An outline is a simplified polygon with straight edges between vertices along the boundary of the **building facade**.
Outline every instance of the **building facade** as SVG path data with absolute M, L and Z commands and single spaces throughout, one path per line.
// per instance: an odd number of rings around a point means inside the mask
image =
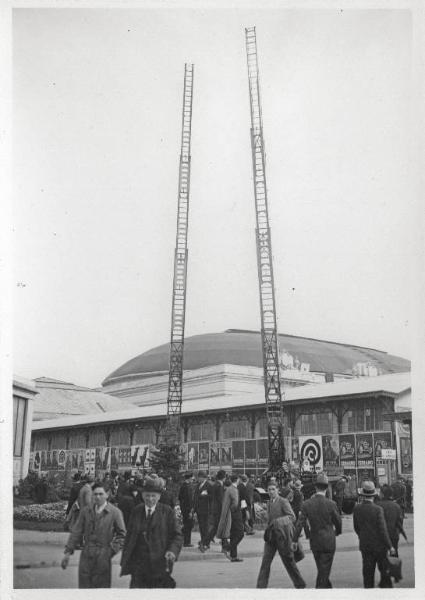
M 20 479 L 25 478 L 28 472 L 30 452 L 31 428 L 33 412 L 34 397 L 37 393 L 35 386 L 32 382 L 19 377 L 13 377 L 13 484 L 16 485 Z

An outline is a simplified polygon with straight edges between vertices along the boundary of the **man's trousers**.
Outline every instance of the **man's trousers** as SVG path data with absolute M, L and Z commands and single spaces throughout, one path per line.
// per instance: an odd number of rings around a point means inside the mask
M 82 549 L 79 564 L 78 574 L 79 588 L 111 588 L 111 561 L 112 551 L 109 546 L 96 546 L 86 546 Z
M 300 573 L 293 557 L 293 555 L 284 555 L 274 542 L 265 542 L 262 561 L 257 581 L 257 588 L 267 588 L 269 579 L 271 564 L 276 553 L 277 550 L 278 552 L 287 572 L 293 583 L 295 588 L 305 588 L 306 585 Z
M 364 588 L 374 588 L 374 583 L 375 569 L 377 564 L 381 577 L 379 584 L 379 587 L 384 588 L 391 588 L 393 587 L 391 579 L 387 571 L 387 567 L 386 552 L 377 553 L 375 552 L 362 552 L 363 571 L 363 578 Z
M 240 542 L 244 536 L 244 529 L 241 510 L 237 509 L 231 513 L 231 518 L 230 541 L 230 558 L 237 558 L 237 547 Z
M 313 551 L 313 554 L 317 567 L 316 588 L 333 588 L 329 578 L 330 572 L 331 570 L 335 552 L 331 552 Z
M 208 514 L 201 514 L 197 514 L 198 519 L 199 529 L 201 537 L 201 545 L 205 547 L 209 545 L 210 540 L 209 539 L 209 519 Z

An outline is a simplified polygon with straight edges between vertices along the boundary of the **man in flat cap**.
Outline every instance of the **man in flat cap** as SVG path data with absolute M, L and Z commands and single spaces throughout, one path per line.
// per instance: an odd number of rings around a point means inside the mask
M 377 494 L 373 481 L 364 481 L 360 495 L 362 499 L 361 503 L 356 505 L 353 512 L 353 523 L 354 529 L 359 538 L 359 548 L 362 555 L 364 588 L 373 588 L 375 571 L 377 564 L 381 577 L 378 587 L 385 588 L 393 587 L 391 578 L 387 572 L 387 563 L 386 559 L 388 551 L 392 554 L 396 554 L 390 538 L 385 519 L 384 511 L 382 507 L 377 505 L 374 501 Z
M 296 523 L 293 537 L 294 551 L 301 531 L 304 526 L 310 540 L 310 547 L 316 563 L 317 569 L 316 588 L 332 588 L 329 577 L 336 548 L 336 536 L 340 534 L 342 529 L 341 518 L 336 503 L 325 496 L 328 488 L 328 479 L 325 473 L 318 473 L 315 485 L 316 493 L 309 499 L 302 503 L 300 513 Z
M 130 517 L 127 535 L 125 539 L 121 563 L 121 576 L 131 574 L 130 588 L 170 588 L 175 587 L 175 581 L 171 576 L 172 568 L 180 553 L 183 542 L 183 537 L 173 509 L 169 506 L 158 502 L 164 487 L 164 481 L 160 478 L 147 477 L 142 492 L 143 503 L 136 506 Z

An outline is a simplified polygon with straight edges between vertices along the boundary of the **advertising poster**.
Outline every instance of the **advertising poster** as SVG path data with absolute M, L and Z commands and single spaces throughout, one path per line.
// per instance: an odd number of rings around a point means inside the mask
M 65 471 L 69 472 L 70 471 L 72 470 L 72 451 L 70 450 L 66 450 L 65 453 Z
M 257 455 L 258 467 L 262 469 L 266 469 L 268 465 L 268 438 L 257 439 Z
M 304 469 L 314 472 L 323 471 L 322 437 L 320 436 L 299 436 L 300 462 L 304 465 Z
M 206 470 L 210 469 L 209 468 L 209 442 L 199 442 L 199 446 L 198 451 L 199 455 L 198 456 L 199 465 L 199 469 Z
M 71 451 L 71 468 L 77 470 L 78 470 L 79 466 L 79 452 L 75 450 Z
M 95 462 L 85 462 L 84 469 L 84 473 L 87 474 L 92 475 L 94 478 L 95 474 Z
M 295 465 L 299 467 L 300 462 L 299 447 L 299 442 L 298 437 L 292 437 L 291 440 L 291 445 L 292 461 L 293 461 Z
M 230 469 L 232 466 L 232 442 L 221 442 L 220 447 L 220 457 L 221 467 Z
M 232 467 L 240 471 L 244 470 L 244 440 L 234 440 L 232 443 Z
M 210 465 L 210 469 L 215 471 L 219 470 L 221 465 L 220 460 L 220 442 L 211 442 L 210 445 L 210 457 L 209 461 Z
M 41 471 L 45 471 L 47 468 L 47 452 L 46 450 L 42 450 L 40 454 L 40 467 Z
M 196 442 L 190 442 L 192 443 L 188 443 L 188 470 L 198 469 L 198 443 Z
M 362 468 L 362 469 L 359 468 L 357 473 L 357 477 L 358 485 L 361 488 L 364 481 L 374 481 L 375 483 L 375 473 L 373 468 L 366 469 Z
M 131 466 L 133 467 L 146 468 L 148 464 L 149 454 L 149 445 L 145 444 L 146 445 L 135 445 L 131 447 Z
M 57 455 L 58 469 L 61 470 L 65 470 L 66 454 L 66 452 L 63 448 L 62 450 L 58 450 Z
M 251 469 L 257 467 L 257 449 L 256 440 L 245 440 L 245 467 Z
M 84 471 L 84 462 L 85 454 L 84 450 L 80 450 L 78 453 L 78 470 L 82 472 Z
M 85 451 L 85 455 L 84 460 L 86 462 L 91 462 L 90 455 L 90 449 L 86 449 Z
M 344 467 L 344 474 L 346 471 L 346 469 L 355 469 L 356 465 L 355 440 L 355 436 L 352 434 L 348 434 L 339 436 L 340 458 L 340 465 Z
M 375 454 L 375 459 L 377 460 L 382 459 L 382 449 L 388 449 L 392 448 L 392 441 L 391 432 L 385 432 L 381 433 L 375 433 L 373 434 Z
M 121 447 L 119 448 L 118 457 L 118 463 L 121 468 L 126 467 L 130 467 L 131 463 L 131 448 L 129 447 Z
M 411 443 L 410 438 L 404 437 L 400 437 L 400 442 L 401 464 L 401 470 L 403 474 L 412 472 L 412 458 Z
M 338 435 L 327 435 L 322 437 L 323 459 L 323 467 L 325 471 L 330 468 L 334 468 L 339 466 L 339 444 Z
M 46 468 L 47 470 L 51 470 L 52 468 L 52 452 L 50 451 L 46 451 Z
M 41 456 L 39 451 L 36 451 L 34 454 L 34 458 L 33 467 L 34 471 L 38 471 L 40 470 L 41 460 Z
M 187 469 L 187 445 L 186 443 L 182 443 L 179 447 L 179 451 L 182 463 L 181 464 L 179 470 L 182 471 L 186 471 Z M 148 464 L 146 461 L 146 468 Z M 148 450 L 148 455 L 149 455 L 149 448 Z M 147 461 L 149 457 L 149 456 L 147 456 Z
M 111 454 L 110 465 L 110 469 L 116 471 L 118 468 L 118 448 L 116 447 L 111 447 Z
M 101 447 L 96 449 L 96 461 L 99 465 L 99 467 L 95 467 L 105 471 L 109 471 L 111 467 L 110 468 L 111 454 L 111 448 L 107 447 Z
M 363 434 L 356 434 L 357 465 L 358 469 L 372 469 L 372 471 L 374 467 L 373 444 L 373 435 L 370 433 Z

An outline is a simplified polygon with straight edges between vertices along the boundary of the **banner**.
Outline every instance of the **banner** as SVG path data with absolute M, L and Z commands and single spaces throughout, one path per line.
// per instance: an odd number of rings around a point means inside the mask
M 59 470 L 65 470 L 66 455 L 66 451 L 63 449 L 57 451 L 57 467 L 55 467 Z
M 149 444 L 143 445 L 135 445 L 131 446 L 131 466 L 134 467 L 146 468 L 149 464 Z
M 372 469 L 372 471 L 374 467 L 373 446 L 373 435 L 370 433 L 363 434 L 356 434 L 357 467 L 360 469 Z
M 324 470 L 331 468 L 339 467 L 339 444 L 338 435 L 328 435 L 322 436 L 323 458 L 323 462 Z
M 244 440 L 234 440 L 232 443 L 232 467 L 240 471 L 244 471 Z
M 194 443 L 192 442 L 188 444 L 188 469 L 190 470 L 194 469 L 198 469 L 198 443 Z
M 251 439 L 249 440 L 245 440 L 245 468 L 256 468 L 257 464 L 257 449 L 256 440 Z
M 227 468 L 231 469 L 232 465 L 232 442 L 230 441 L 228 442 L 221 442 L 220 445 L 220 457 L 221 467 L 224 468 L 228 467 Z
M 355 469 L 356 465 L 355 444 L 355 436 L 352 434 L 348 434 L 339 436 L 340 460 L 340 465 L 344 467 L 344 473 L 346 469 Z
M 199 442 L 198 453 L 199 469 L 204 470 L 208 470 L 209 468 L 209 442 Z
M 111 453 L 111 448 L 107 447 L 97 447 L 96 450 L 96 457 L 95 461 L 96 465 L 96 470 L 110 471 Z
M 72 470 L 72 451 L 70 450 L 66 450 L 65 453 L 65 471 L 69 472 L 70 471 Z
M 211 442 L 210 445 L 210 457 L 209 459 L 210 469 L 215 470 L 219 470 L 221 465 L 220 460 L 220 442 Z
M 315 472 L 322 471 L 323 469 L 322 436 L 299 436 L 300 458 L 301 464 L 305 465 L 304 470 L 308 466 L 309 470 Z
M 110 469 L 114 471 L 117 471 L 118 467 L 118 448 L 116 447 L 111 447 L 111 454 L 110 465 Z

